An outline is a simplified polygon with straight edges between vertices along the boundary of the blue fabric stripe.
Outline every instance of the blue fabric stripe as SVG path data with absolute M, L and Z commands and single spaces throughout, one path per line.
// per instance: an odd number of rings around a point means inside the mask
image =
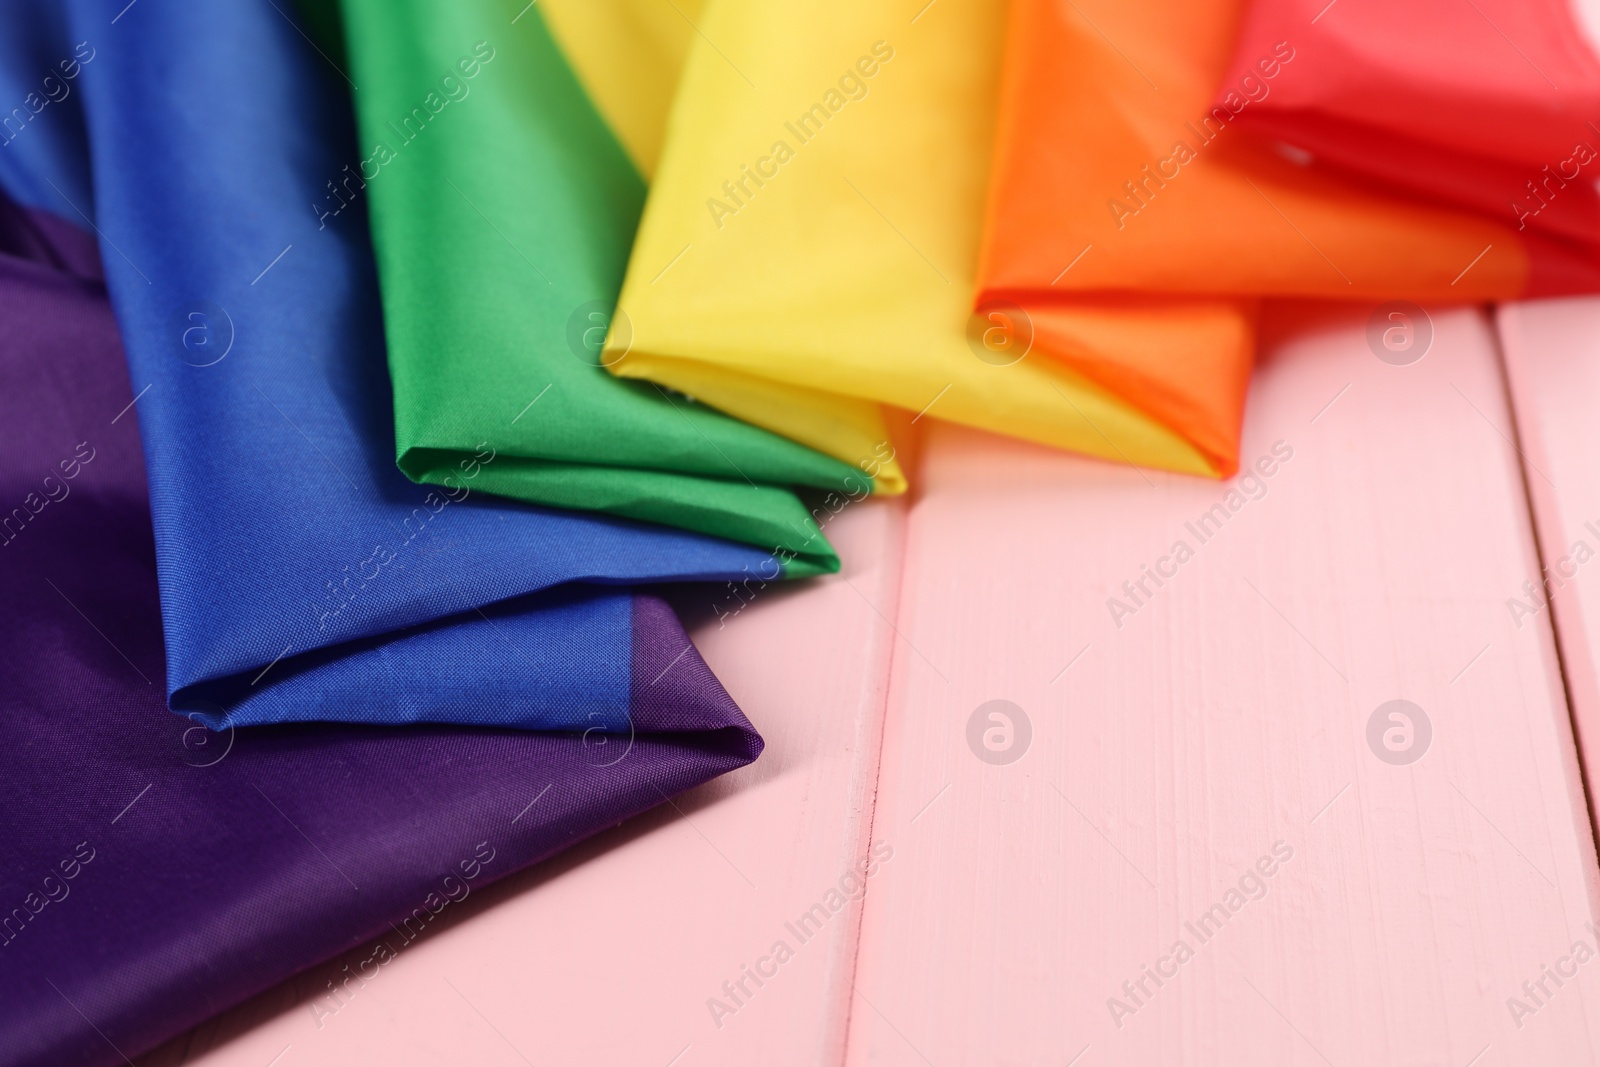
M 625 597 L 592 588 L 508 604 L 485 620 L 478 609 L 571 582 L 623 585 L 642 581 L 730 578 L 768 558 L 760 550 L 674 530 L 509 503 L 474 492 L 467 470 L 451 491 L 409 483 L 395 468 L 392 413 L 371 249 L 359 225 L 320 229 L 315 205 L 355 152 L 343 78 L 271 1 L 66 0 L 64 22 L 32 0 L 0 0 L 7 30 L 0 52 L 0 101 L 19 100 L 81 41 L 94 51 L 60 102 L 49 104 L 0 150 L 0 183 L 17 199 L 72 220 L 93 211 L 113 301 L 125 339 L 149 474 L 173 708 L 201 712 L 215 726 L 320 718 L 378 722 L 425 720 L 584 729 L 598 710 L 626 713 L 629 636 Z

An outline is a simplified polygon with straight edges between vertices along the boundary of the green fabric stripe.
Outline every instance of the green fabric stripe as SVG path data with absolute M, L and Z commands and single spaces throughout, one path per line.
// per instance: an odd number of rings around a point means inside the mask
M 482 449 L 498 453 L 478 481 L 492 492 L 550 506 L 599 510 L 751 543 L 796 557 L 785 573 L 838 569 L 837 557 L 790 486 L 860 492 L 861 475 L 849 466 L 652 385 L 615 379 L 593 361 L 621 281 L 645 194 L 644 182 L 572 73 L 538 11 L 508 0 L 340 0 L 363 159 L 340 177 L 342 200 L 367 202 L 378 261 L 395 404 L 398 465 L 415 481 L 440 483 Z

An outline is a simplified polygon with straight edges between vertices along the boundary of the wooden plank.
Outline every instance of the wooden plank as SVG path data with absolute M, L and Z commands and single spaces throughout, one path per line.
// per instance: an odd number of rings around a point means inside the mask
M 1522 625 L 1518 637 L 1538 632 L 1527 623 L 1553 614 L 1581 754 L 1591 782 L 1600 769 L 1600 565 L 1594 562 L 1600 550 L 1600 322 L 1600 298 L 1586 297 L 1512 304 L 1500 308 L 1497 319 L 1541 550 L 1541 572 L 1524 575 L 1529 586 L 1507 591 L 1507 610 Z
M 848 984 L 860 918 L 859 892 L 800 941 L 785 926 L 822 900 L 865 851 L 889 668 L 905 506 L 903 501 L 872 501 L 848 507 L 826 527 L 845 559 L 844 573 L 795 587 L 768 587 L 731 618 L 737 600 L 712 609 L 704 587 L 678 598 L 698 647 L 767 740 L 758 762 L 463 903 L 460 920 L 410 946 L 333 1016 L 311 1009 L 339 966 L 323 967 L 241 1007 L 164 1051 L 165 1061 L 220 1067 L 306 1067 L 355 1063 L 412 1064 L 634 1063 L 666 1066 L 838 1063 L 843 1056 Z M 744 977 L 744 995 L 726 992 L 781 939 L 794 953 L 759 987 Z M 715 996 L 733 1013 L 713 1013 L 706 1002 Z
M 1360 319 L 1321 316 L 1280 345 L 1258 378 L 1245 446 L 1252 460 L 1281 440 L 1295 453 L 1204 542 L 1186 527 L 1227 494 L 1215 484 L 1109 466 L 938 426 L 910 527 L 907 589 L 899 591 L 899 504 L 852 508 L 831 527 L 847 560 L 846 576 L 761 598 L 721 629 L 703 608 L 696 641 L 770 740 L 763 761 L 668 808 L 469 902 L 462 920 L 417 945 L 319 1030 L 308 1004 L 333 972 L 325 967 L 199 1030 L 193 1063 L 480 1062 L 838 1063 L 850 1012 L 849 1062 L 1325 1063 L 1581 1062 L 1593 1058 L 1596 982 L 1587 964 L 1561 987 L 1544 975 L 1587 931 L 1597 874 L 1545 612 L 1518 628 L 1504 601 L 1537 571 L 1505 399 L 1483 320 L 1463 311 L 1438 317 L 1433 351 L 1412 367 L 1384 366 L 1366 351 Z M 1562 303 L 1535 324 L 1504 322 L 1528 459 L 1564 488 L 1587 485 L 1581 416 L 1586 379 L 1573 374 L 1595 309 Z M 874 869 L 857 973 L 850 975 L 857 910 L 848 903 L 803 945 L 790 928 L 867 850 L 868 833 L 894 852 Z M 1435 730 L 1425 756 L 1408 766 L 1381 762 L 1366 741 L 1370 712 L 1395 697 L 1421 704 Z M 966 740 L 972 710 L 995 698 L 1028 710 L 1034 732 L 1027 754 L 1011 766 L 981 763 Z M 796 954 L 716 1028 L 706 1002 L 779 939 Z M 1116 624 L 1105 600 L 1183 538 L 1195 548 L 1176 574 Z M 1206 937 L 1188 930 L 1281 841 L 1263 890 Z M 878 815 L 868 811 L 891 641 L 894 677 Z M 1159 988 L 1147 974 L 1181 937 L 1194 951 Z M 1572 636 L 1561 596 L 1555 605 L 1570 669 Z M 1600 514 L 1569 492 L 1554 503 Z M 1513 1018 L 1511 996 L 1535 1010 Z
M 1232 498 L 1216 483 L 1110 466 L 945 426 L 932 428 L 912 514 L 874 833 L 896 849 L 867 896 L 846 1060 L 851 1064 L 1493 1065 L 1594 1062 L 1600 1049 L 1600 964 L 1589 958 L 1562 987 L 1542 975 L 1581 938 L 1592 952 L 1596 865 L 1550 631 L 1543 621 L 1516 631 L 1504 602 L 1536 565 L 1532 536 L 1491 329 L 1481 312 L 1435 314 L 1432 350 L 1417 364 L 1391 367 L 1368 350 L 1363 312 L 1302 312 L 1291 335 L 1271 324 L 1247 419 L 1245 458 L 1279 456 L 1261 499 Z M 995 699 L 1015 702 L 1032 722 L 1031 746 L 1009 766 L 982 762 L 969 744 L 970 716 Z M 1416 703 L 1432 723 L 1431 741 L 1409 765 L 1367 739 L 1369 718 L 1396 698 Z M 1117 623 L 1106 603 L 1150 565 L 1170 572 Z M 1220 501 L 1226 517 L 1204 537 L 1189 528 Z M 1189 559 L 1161 563 L 1185 540 Z M 1531 1010 L 1512 1018 L 1513 995 Z

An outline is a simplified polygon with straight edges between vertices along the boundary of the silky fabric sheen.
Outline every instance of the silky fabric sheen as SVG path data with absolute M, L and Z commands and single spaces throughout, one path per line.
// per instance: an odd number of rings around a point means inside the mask
M 541 10 L 506 0 L 458 0 L 445 6 L 423 0 L 342 0 L 344 39 L 361 137 L 361 162 L 343 171 L 322 201 L 329 223 L 369 202 L 394 387 L 398 466 L 417 482 L 453 485 L 462 460 L 489 446 L 499 457 L 477 477 L 474 488 L 536 503 L 615 514 L 723 536 L 784 554 L 790 576 L 836 570 L 839 562 L 791 485 L 866 495 L 872 483 L 853 468 L 652 384 L 617 380 L 600 367 L 600 353 L 646 189 L 639 172 L 571 69 Z M 660 99 L 672 95 L 670 70 L 658 84 L 639 83 L 634 91 Z
M 830 0 L 805 6 L 709 0 L 684 73 L 620 298 L 632 336 L 608 340 L 608 368 L 617 375 L 656 381 L 866 469 L 900 477 L 884 406 L 1111 458 L 1204 473 L 1213 467 L 1192 444 L 1058 360 L 1035 358 L 1023 346 L 985 345 L 989 326 L 970 313 L 996 99 L 1005 5 L 986 0 Z
M 0 731 L 0 1060 L 2 1067 L 98 1067 L 119 1063 L 307 967 L 378 938 L 380 967 L 474 890 L 756 756 L 761 742 L 696 654 L 669 609 L 654 597 L 624 596 L 631 636 L 625 660 L 633 734 L 549 734 L 424 725 L 401 728 L 298 724 L 215 733 L 162 710 L 162 643 L 155 560 L 138 432 L 124 411 L 133 399 L 109 305 L 97 279 L 93 239 L 47 215 L 22 215 L 0 199 L 0 316 L 7 338 L 0 360 L 0 502 L 46 501 L 25 520 L 0 523 L 0 637 L 8 652 L 0 672 L 7 698 Z
M 670 5 L 654 0 L 541 0 L 537 8 L 586 92 L 645 179 L 652 177 L 660 152 L 668 113 L 703 7 L 703 0 L 675 0 Z
M 1315 45 L 1303 49 L 1294 79 L 1286 79 L 1240 115 L 1241 125 L 1308 151 L 1320 161 L 1427 197 L 1484 212 L 1507 223 L 1586 246 L 1600 245 L 1600 194 L 1595 187 L 1600 137 L 1592 123 L 1600 113 L 1600 59 L 1594 50 L 1600 23 L 1593 5 L 1577 0 L 1478 0 L 1467 6 L 1447 0 L 1345 0 L 1323 13 L 1317 0 L 1256 0 L 1248 5 L 1225 87 L 1259 73 L 1254 66 L 1263 49 L 1315 20 Z
M 389 723 L 423 721 L 627 731 L 629 623 L 626 594 L 582 584 L 529 601 L 527 595 L 578 582 L 612 586 L 658 580 L 775 577 L 777 565 L 766 552 L 695 534 L 490 499 L 475 480 L 499 458 L 490 445 L 460 462 L 451 486 L 419 488 L 395 469 L 392 411 L 370 245 L 361 211 L 320 226 L 316 196 L 354 155 L 343 77 L 271 0 L 208 5 L 146 0 L 130 7 L 94 0 L 48 5 L 6 0 L 0 51 L 0 100 L 27 100 L 44 74 L 84 49 L 70 92 L 44 108 L 0 150 L 0 184 L 22 203 L 94 227 L 100 237 L 110 296 L 123 332 L 137 402 L 122 418 L 138 420 L 147 460 L 165 633 L 170 706 L 217 727 L 312 719 Z
M 1173 7 L 1158 0 L 1064 5 L 1045 0 L 1020 0 L 1011 7 L 1005 69 L 976 300 L 979 310 L 1008 309 L 1032 325 L 1036 352 L 1073 368 L 1160 421 L 1202 451 L 1219 475 L 1236 470 L 1244 400 L 1254 352 L 1254 306 L 1262 298 L 1307 298 L 1363 301 L 1468 302 L 1589 291 L 1600 285 L 1596 259 L 1532 231 L 1519 232 L 1509 212 L 1491 217 L 1402 196 L 1324 166 L 1312 155 L 1249 133 L 1252 115 L 1294 86 L 1330 43 L 1320 24 L 1340 18 L 1336 6 L 1314 27 L 1308 18 L 1281 37 L 1252 39 L 1247 69 L 1233 60 L 1242 0 L 1210 0 Z M 1386 49 L 1398 38 L 1377 34 Z

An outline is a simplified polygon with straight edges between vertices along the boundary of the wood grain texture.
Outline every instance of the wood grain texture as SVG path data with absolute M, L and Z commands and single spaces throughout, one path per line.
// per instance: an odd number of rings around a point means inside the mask
M 1274 456 L 1271 475 L 1225 485 L 1087 460 L 927 421 L 919 487 L 913 499 L 851 507 L 829 527 L 847 564 L 844 575 L 761 595 L 723 626 L 706 603 L 679 599 L 703 653 L 769 741 L 758 763 L 475 897 L 321 1026 L 307 1005 L 338 967 L 322 967 L 207 1025 L 149 1062 L 228 1067 L 465 1063 L 735 1064 L 1404 1065 L 1448 1067 L 1595 1063 L 1600 1044 L 1600 961 L 1588 959 L 1559 985 L 1546 974 L 1581 941 L 1593 949 L 1597 870 L 1548 611 L 1518 620 L 1505 604 L 1540 567 L 1493 328 L 1480 312 L 1436 314 L 1434 346 L 1420 363 L 1396 368 L 1373 358 L 1362 315 L 1303 308 L 1265 326 L 1267 348 L 1246 418 L 1245 461 Z M 1585 444 L 1584 398 L 1600 394 L 1587 335 L 1600 337 L 1600 303 L 1564 302 L 1513 309 L 1502 320 L 1528 461 L 1563 491 L 1533 489 L 1548 555 L 1600 508 L 1600 450 Z M 1031 740 L 1015 763 L 984 763 L 968 734 L 973 711 L 992 699 L 1015 702 L 1031 723 Z M 1367 736 L 1374 710 L 1397 698 L 1422 707 L 1433 736 L 1410 764 Z M 793 927 L 877 841 L 879 857 L 863 905 L 848 900 L 802 943 Z M 794 957 L 736 1000 L 721 988 L 781 939 Z M 1594 650 L 1565 592 L 1555 602 L 1567 661 Z M 738 1010 L 713 1019 L 711 997 Z M 1582 570 L 1575 594 L 1600 585 Z
M 1492 1065 L 1594 1062 L 1600 1047 L 1600 962 L 1590 961 L 1517 1021 L 1506 1004 L 1581 939 L 1591 948 L 1597 869 L 1549 627 L 1515 629 L 1503 603 L 1537 564 L 1492 329 L 1477 311 L 1436 314 L 1432 352 L 1408 368 L 1380 363 L 1365 344 L 1365 314 L 1302 312 L 1292 337 L 1272 325 L 1247 416 L 1244 459 L 1294 451 L 1203 543 L 1190 528 L 1230 486 L 1106 465 L 941 425 L 931 430 L 912 516 L 874 833 L 896 849 L 867 896 L 847 1058 L 848 1064 Z M 1032 722 L 1031 747 L 1003 767 L 976 759 L 966 733 L 973 710 L 995 698 L 1016 702 Z M 1394 698 L 1416 702 L 1433 724 L 1431 744 L 1417 762 L 1396 766 L 1377 757 L 1366 736 L 1373 711 Z M 1194 553 L 1119 626 L 1106 602 L 1183 539 Z M 1145 966 L 1172 971 L 1158 987 Z
M 456 921 L 407 948 L 335 1015 L 318 1017 L 311 1002 L 339 967 L 321 967 L 224 1016 L 163 1051 L 161 1061 L 223 1067 L 280 1067 L 367 1063 L 384 1065 L 579 1063 L 674 1066 L 838 1063 L 843 1057 L 848 983 L 860 918 L 859 894 L 801 945 L 784 927 L 819 901 L 866 849 L 899 579 L 902 501 L 871 501 L 846 508 L 826 528 L 846 560 L 843 574 L 791 587 L 770 586 L 729 619 L 737 600 L 712 609 L 704 588 L 676 598 L 698 648 L 767 740 L 758 762 L 466 901 Z M 734 1003 L 721 988 L 786 937 L 795 953 L 765 984 Z M 737 1010 L 714 1020 L 706 1002 L 715 995 Z
M 1553 615 L 1581 754 L 1591 782 L 1600 770 L 1600 561 L 1600 396 L 1600 298 L 1589 297 L 1516 303 L 1500 308 L 1497 320 L 1525 461 L 1526 477 L 1536 515 L 1543 572 L 1525 575 L 1530 586 L 1507 591 L 1506 611 L 1528 631 L 1533 621 Z

